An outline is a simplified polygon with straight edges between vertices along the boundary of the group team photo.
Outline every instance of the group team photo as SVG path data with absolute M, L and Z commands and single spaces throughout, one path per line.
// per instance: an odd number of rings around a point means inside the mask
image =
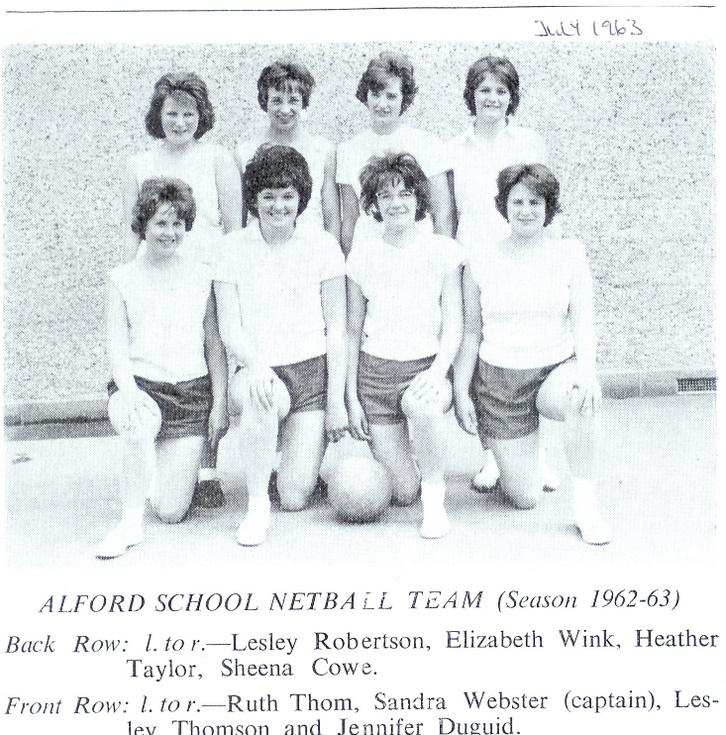
M 299 514 L 301 529 L 309 506 L 329 502 L 338 517 L 354 522 L 377 521 L 391 508 L 407 508 L 421 538 L 439 540 L 458 530 L 448 511 L 451 436 L 475 438 L 478 454 L 465 489 L 516 511 L 531 511 L 551 493 L 568 494 L 562 509 L 583 543 L 602 547 L 618 537 L 618 515 L 602 511 L 602 498 L 614 492 L 602 479 L 603 397 L 599 372 L 703 366 L 713 361 L 713 337 L 671 318 L 681 307 L 699 325 L 713 308 L 712 257 L 714 219 L 693 214 L 692 201 L 713 184 L 712 75 L 703 72 L 714 59 L 708 46 L 659 44 L 610 52 L 597 48 L 543 52 L 527 46 L 328 45 L 308 48 L 259 47 L 223 48 L 218 63 L 209 61 L 213 48 L 184 49 L 152 78 L 139 49 L 61 48 L 56 70 L 75 61 L 92 70 L 100 113 L 87 130 L 70 115 L 74 144 L 91 162 L 81 182 L 74 176 L 72 147 L 57 140 L 51 182 L 20 185 L 59 211 L 51 257 L 84 261 L 59 290 L 85 282 L 81 308 L 61 308 L 56 331 L 72 329 L 77 362 L 54 372 L 62 378 L 39 388 L 73 397 L 79 375 L 106 389 L 108 418 L 118 438 L 113 503 L 107 503 L 92 554 L 103 560 L 129 554 L 162 524 L 183 524 L 196 509 L 224 508 L 229 494 L 217 462 L 221 440 L 239 467 L 245 498 L 231 535 L 241 547 L 259 546 L 273 538 L 280 513 Z M 47 339 L 23 364 L 13 352 L 6 358 L 16 399 L 35 400 L 31 359 L 51 351 Z M 33 218 L 6 216 L 6 260 L 21 263 L 30 255 L 7 244 L 27 238 Z M 6 106 L 30 72 L 17 66 L 34 51 L 20 47 L 4 68 Z M 245 72 L 245 127 L 235 129 L 223 104 L 242 95 L 223 85 Z M 540 442 L 540 419 L 558 424 L 563 461 L 553 468 Z M 74 177 L 82 200 L 103 210 L 100 226 L 83 223 L 83 204 L 72 211 L 62 205 Z M 662 107 L 660 94 L 675 85 L 691 96 L 683 121 Z M 345 442 L 367 447 L 321 471 L 327 451 Z M 15 177 L 24 156 L 44 149 L 40 121 L 35 142 L 10 158 Z M 21 332 L 34 312 L 6 308 L 6 324 Z M 669 81 L 648 76 L 655 60 L 671 60 Z M 133 141 L 120 140 L 135 113 Z M 118 52 L 136 70 L 120 73 Z M 64 240 L 61 229 L 86 238 Z

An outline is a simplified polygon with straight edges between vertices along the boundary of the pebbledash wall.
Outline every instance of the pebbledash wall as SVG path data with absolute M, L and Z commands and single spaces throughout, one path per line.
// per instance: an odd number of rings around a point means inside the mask
M 638 395 L 646 375 L 671 384 L 674 376 L 714 376 L 715 228 L 715 51 L 711 45 L 683 43 L 541 44 L 402 43 L 399 47 L 413 60 L 420 92 L 406 119 L 448 140 L 470 123 L 461 94 L 468 65 L 484 54 L 508 55 L 519 71 L 523 98 L 515 122 L 539 130 L 547 142 L 564 193 L 563 234 L 581 237 L 587 245 L 595 278 L 600 367 L 604 376 L 618 376 L 615 394 Z M 179 47 L 116 45 L 13 45 L 3 48 L 4 320 L 6 414 L 50 404 L 65 405 L 65 415 L 82 414 L 103 396 L 108 373 L 104 337 L 104 288 L 106 271 L 119 261 L 121 236 L 120 175 L 127 157 L 150 144 L 142 124 L 154 82 L 168 70 L 194 70 L 207 81 L 218 120 L 206 139 L 232 149 L 236 140 L 264 127 L 266 119 L 256 102 L 256 80 L 265 63 L 291 52 L 307 62 L 317 81 L 308 116 L 309 129 L 338 143 L 367 125 L 366 109 L 354 97 L 357 82 L 369 59 L 390 43 L 302 45 L 202 45 Z

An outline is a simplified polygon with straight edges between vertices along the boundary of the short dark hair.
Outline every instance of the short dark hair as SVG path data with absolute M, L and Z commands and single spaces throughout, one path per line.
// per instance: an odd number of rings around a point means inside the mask
M 551 223 L 555 215 L 561 211 L 559 200 L 560 190 L 559 181 L 548 167 L 542 164 L 519 164 L 505 168 L 499 172 L 497 179 L 498 192 L 495 198 L 495 205 L 500 214 L 508 221 L 507 208 L 507 201 L 512 188 L 520 183 L 545 200 L 545 227 Z
M 384 187 L 402 182 L 406 189 L 412 191 L 415 195 L 417 204 L 415 217 L 416 221 L 423 219 L 430 207 L 430 201 L 428 181 L 423 171 L 413 155 L 407 153 L 388 153 L 381 156 L 372 156 L 362 170 L 359 177 L 361 185 L 361 204 L 364 211 L 378 221 L 383 221 L 377 206 L 377 195 Z
M 165 136 L 161 122 L 161 111 L 165 100 L 169 97 L 185 94 L 193 98 L 196 103 L 199 116 L 199 121 L 197 129 L 194 134 L 194 139 L 199 139 L 213 127 L 215 119 L 213 108 L 210 101 L 207 88 L 202 79 L 190 71 L 189 73 L 167 73 L 156 82 L 145 121 L 147 131 L 154 138 L 163 139 Z
M 196 206 L 191 187 L 186 183 L 176 178 L 162 177 L 156 177 L 145 180 L 142 184 L 132 212 L 131 230 L 144 239 L 148 223 L 163 205 L 170 205 L 175 211 L 178 217 L 184 221 L 186 232 L 191 231 L 196 215 Z
M 514 114 L 520 103 L 519 78 L 517 71 L 509 59 L 505 57 L 485 56 L 476 61 L 468 70 L 463 97 L 472 116 L 476 114 L 475 93 L 484 78 L 488 74 L 492 74 L 503 84 L 507 87 L 510 95 L 510 102 L 505 115 Z
M 314 77 L 306 66 L 301 62 L 292 58 L 287 59 L 279 59 L 264 68 L 257 82 L 259 104 L 263 111 L 267 111 L 269 89 L 280 91 L 291 89 L 294 85 L 298 85 L 302 99 L 303 110 L 308 107 L 311 93 L 315 85 Z
M 408 57 L 401 53 L 390 51 L 385 51 L 380 53 L 378 57 L 370 61 L 366 70 L 360 79 L 355 97 L 366 105 L 369 90 L 380 91 L 384 88 L 388 77 L 397 77 L 401 79 L 402 102 L 401 113 L 405 112 L 412 103 L 418 90 L 414 78 L 413 67 Z
M 245 207 L 256 217 L 258 216 L 257 201 L 258 194 L 265 189 L 279 189 L 293 187 L 299 194 L 298 216 L 304 211 L 309 202 L 312 190 L 312 180 L 307 162 L 303 155 L 290 146 L 262 144 L 256 151 L 253 157 L 245 168 L 243 194 Z

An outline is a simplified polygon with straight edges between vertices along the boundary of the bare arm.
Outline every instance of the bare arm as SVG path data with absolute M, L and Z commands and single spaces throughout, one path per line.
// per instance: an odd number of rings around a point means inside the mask
M 242 325 L 238 298 L 237 285 L 228 282 L 214 281 L 214 290 L 217 306 L 218 323 L 222 341 L 228 353 L 236 363 L 248 369 L 247 383 L 249 387 L 251 398 L 267 409 L 273 407 L 275 375 L 271 368 L 261 360 L 254 345 Z
M 244 198 L 244 172 L 248 161 L 243 161 L 237 148 L 235 148 L 234 154 L 234 158 L 238 171 L 237 175 L 240 183 L 241 197 L 241 216 L 242 228 L 247 227 L 248 224 L 249 214 L 245 205 Z
M 134 164 L 129 161 L 123 174 L 122 183 L 122 262 L 128 262 L 135 257 L 141 241 L 139 236 L 131 230 L 132 215 L 133 209 L 138 197 L 139 192 Z
M 119 390 L 133 390 L 137 389 L 133 374 L 129 351 L 130 333 L 126 307 L 120 292 L 116 286 L 109 279 L 107 291 L 107 350 L 113 379 Z
M 570 292 L 570 323 L 574 339 L 578 370 L 577 391 L 573 391 L 573 400 L 577 402 L 579 411 L 589 416 L 600 409 L 602 398 L 601 391 L 596 375 L 596 341 L 592 276 L 586 259 L 583 254 L 582 260 L 573 275 Z
M 241 229 L 242 225 L 242 194 L 240 178 L 238 169 L 232 156 L 225 149 L 219 148 L 215 160 L 215 179 L 224 234 Z
M 109 281 L 107 295 L 107 347 L 112 376 L 118 388 L 117 400 L 119 426 L 114 423 L 116 429 L 134 430 L 148 421 L 149 413 L 146 396 L 136 384 L 134 377 L 129 348 L 130 338 L 129 325 L 126 307 L 120 292 L 113 283 Z
M 214 281 L 214 291 L 219 329 L 222 342 L 228 353 L 237 364 L 245 366 L 256 363 L 256 351 L 252 342 L 242 326 L 238 297 L 237 287 L 234 283 L 219 281 Z
M 447 172 L 443 172 L 428 178 L 431 202 L 431 210 L 434 228 L 435 233 L 453 238 L 454 230 L 453 205 L 451 192 Z
M 322 283 L 321 294 L 323 314 L 326 328 L 326 356 L 328 373 L 326 419 L 326 433 L 328 440 L 335 442 L 342 438 L 348 428 L 348 419 L 345 403 L 346 369 L 346 354 L 347 350 L 346 335 L 346 292 L 345 275 L 326 280 Z
M 325 162 L 323 183 L 321 190 L 321 195 L 324 226 L 327 231 L 334 236 L 337 242 L 340 242 L 341 234 L 341 221 L 340 200 L 338 188 L 335 182 L 336 176 L 336 150 L 332 145 Z
M 459 266 L 445 277 L 442 288 L 441 302 L 442 316 L 442 331 L 439 351 L 431 367 L 436 369 L 442 376 L 446 375 L 454 360 L 461 344 L 463 328 L 462 279 L 462 266 Z
M 458 211 L 456 201 L 455 174 L 453 170 L 449 170 L 447 173 L 447 185 L 449 189 L 449 193 L 451 206 L 452 237 L 456 237 L 458 229 Z
M 452 364 L 461 343 L 463 318 L 462 309 L 461 282 L 461 265 L 444 278 L 441 297 L 442 326 L 439 350 L 431 366 L 417 375 L 411 384 L 410 389 L 414 397 L 427 401 L 437 401 L 443 383 Z
M 212 291 L 208 300 L 204 321 L 204 342 L 205 356 L 211 381 L 212 393 L 212 407 L 209 420 L 209 438 L 211 445 L 215 446 L 226 431 L 228 426 L 227 399 L 228 373 L 227 357 L 221 339 L 218 326 L 216 307 L 216 302 Z
M 472 278 L 469 265 L 465 264 L 463 274 L 463 289 L 464 325 L 462 341 L 454 363 L 454 395 L 457 420 L 464 431 L 473 434 L 477 434 L 477 423 L 474 408 L 469 391 L 477 361 L 482 335 L 481 305 L 479 288 Z
M 350 251 L 357 221 L 360 215 L 359 204 L 358 198 L 352 186 L 348 184 L 340 184 L 341 214 L 342 219 L 341 226 L 341 236 L 340 240 L 342 249 L 347 258 Z
M 348 351 L 346 389 L 346 397 L 348 410 L 349 424 L 351 435 L 358 440 L 369 440 L 369 428 L 361 405 L 359 400 L 357 387 L 359 359 L 363 328 L 366 312 L 366 300 L 359 285 L 351 279 L 347 277 L 347 347 Z

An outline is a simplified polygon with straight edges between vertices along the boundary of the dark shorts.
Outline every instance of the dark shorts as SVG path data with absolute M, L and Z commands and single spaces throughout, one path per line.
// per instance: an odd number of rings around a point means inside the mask
M 325 355 L 312 358 L 296 363 L 272 367 L 272 369 L 284 384 L 290 396 L 291 404 L 290 413 L 305 411 L 325 410 L 327 393 L 327 363 Z
M 208 375 L 174 384 L 149 380 L 139 376 L 133 376 L 138 388 L 148 394 L 159 407 L 161 415 L 161 427 L 157 438 L 178 438 L 190 436 L 206 436 L 208 432 L 208 421 L 212 403 L 211 378 Z M 109 397 L 113 395 L 118 389 L 113 379 L 108 385 Z
M 373 356 L 361 351 L 359 359 L 358 378 L 358 396 L 369 424 L 396 424 L 404 422 L 406 418 L 401 407 L 402 396 L 415 377 L 421 372 L 429 368 L 436 356 L 404 361 L 391 360 Z
M 483 440 L 489 438 L 506 440 L 524 437 L 536 431 L 539 425 L 539 413 L 536 406 L 537 394 L 542 385 L 553 370 L 568 360 L 540 368 L 520 370 L 493 366 L 479 359 L 472 384 L 471 391 L 479 426 L 479 433 Z

